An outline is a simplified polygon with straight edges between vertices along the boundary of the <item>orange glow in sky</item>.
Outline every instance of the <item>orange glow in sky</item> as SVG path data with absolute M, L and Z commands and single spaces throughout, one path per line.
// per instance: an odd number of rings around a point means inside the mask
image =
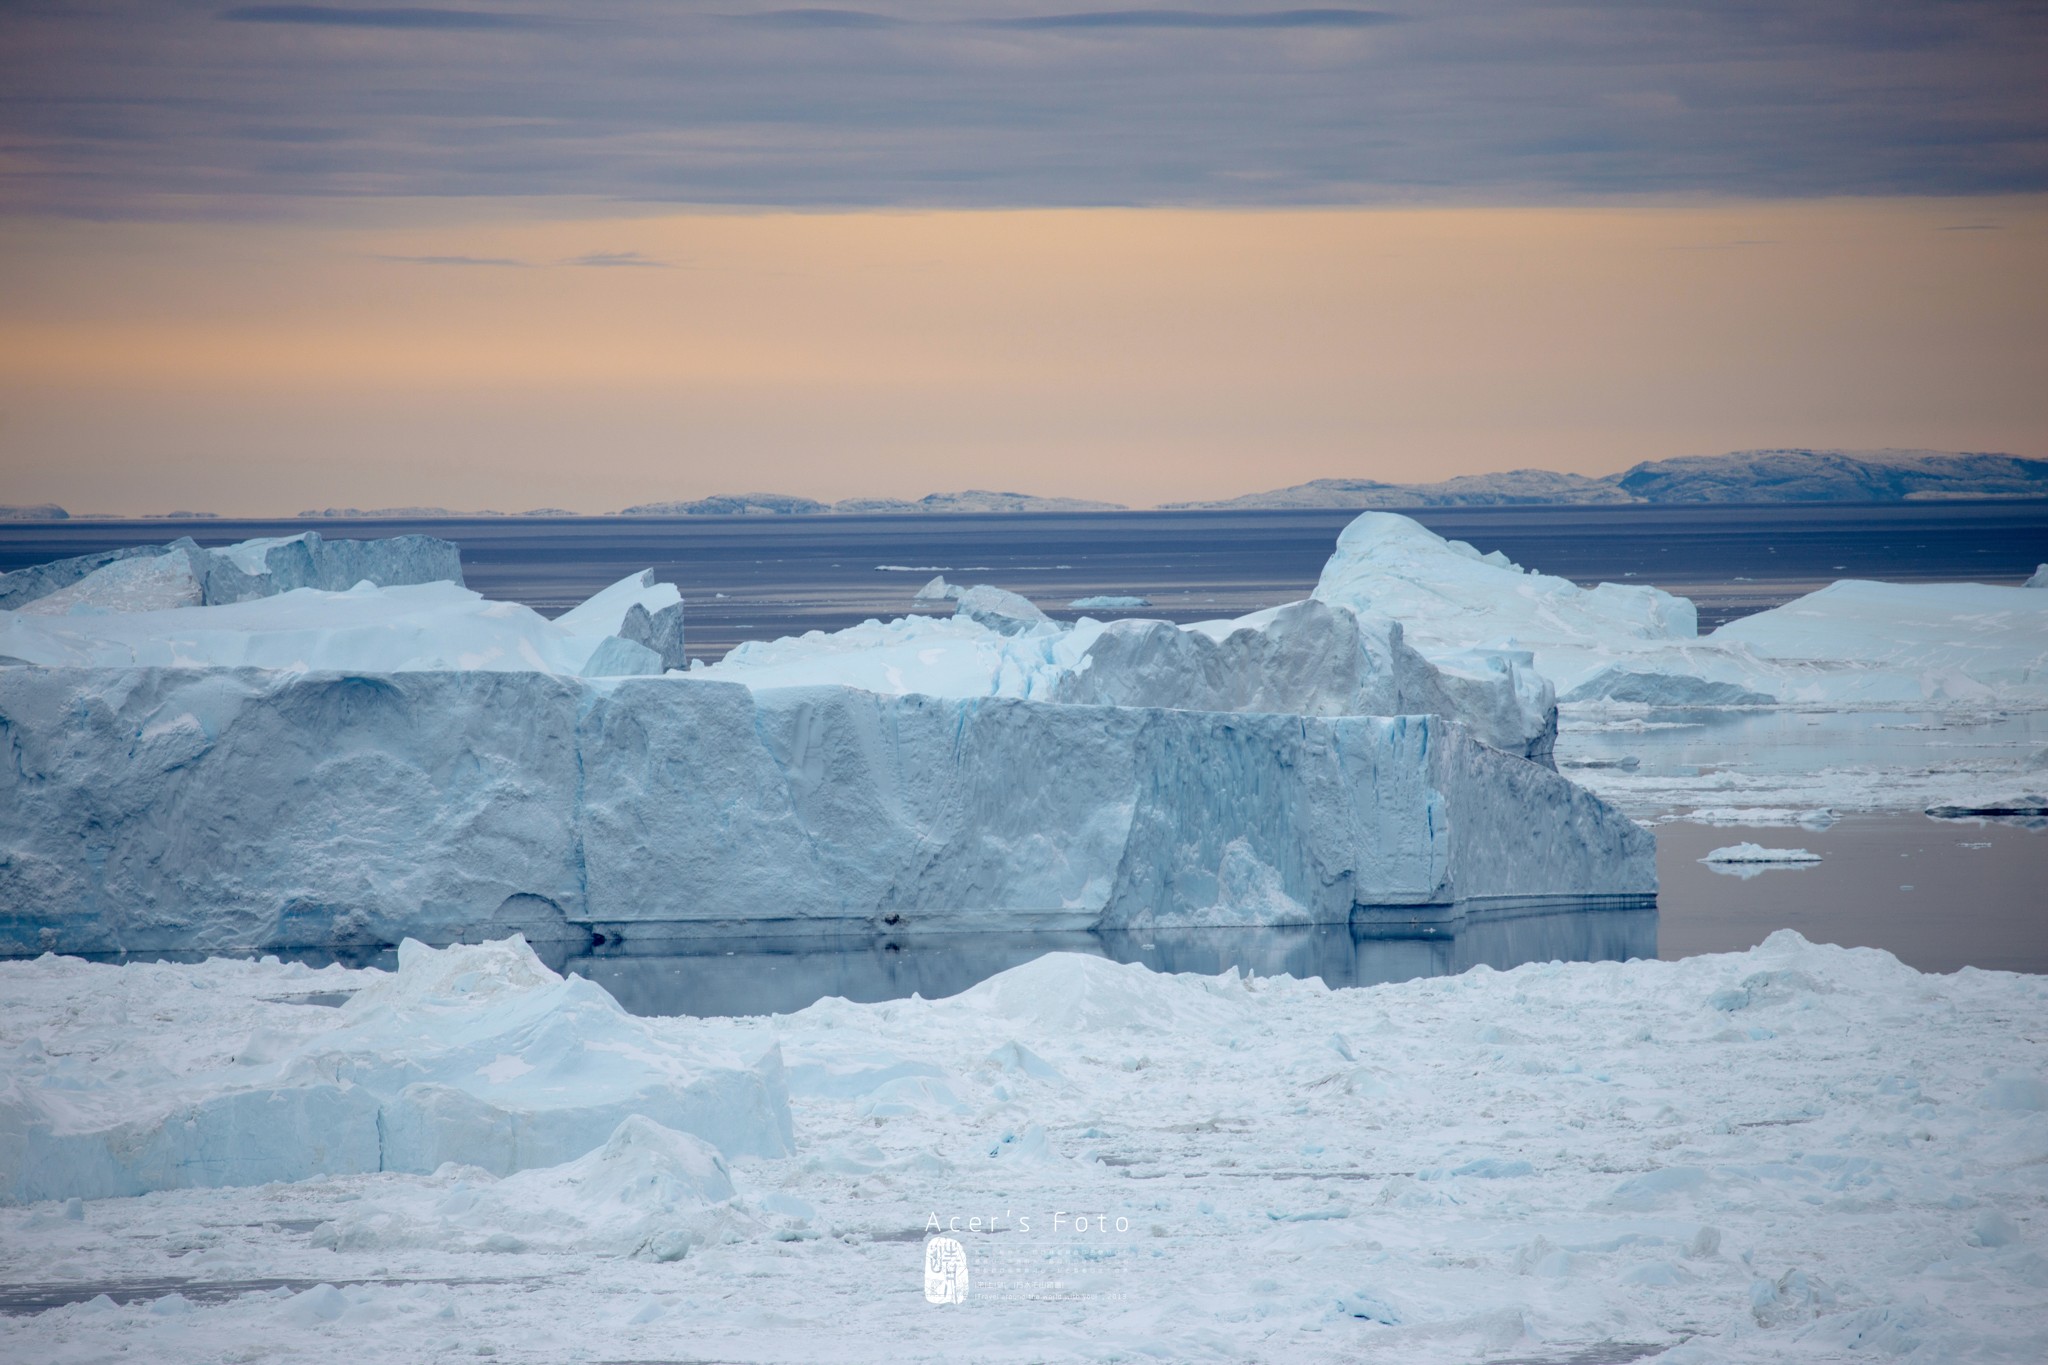
M 990 486 L 1133 503 L 1225 496 L 1332 475 L 1408 481 L 1527 466 L 1603 474 L 1645 459 L 1763 446 L 1918 447 L 2048 453 L 2048 197 L 1535 208 L 741 213 L 410 203 L 370 224 L 0 222 L 0 502 L 56 501 L 75 511 L 277 513 L 335 504 L 610 510 L 637 502 L 761 489 L 832 498 Z

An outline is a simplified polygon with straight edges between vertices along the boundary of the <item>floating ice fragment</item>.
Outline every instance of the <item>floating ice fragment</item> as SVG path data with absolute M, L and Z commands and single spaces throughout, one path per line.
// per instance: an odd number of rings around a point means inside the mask
M 1802 848 L 1777 848 L 1761 846 L 1752 842 L 1745 842 L 1716 849 L 1699 860 L 1704 863 L 1745 864 L 1807 864 L 1822 861 L 1822 857 Z

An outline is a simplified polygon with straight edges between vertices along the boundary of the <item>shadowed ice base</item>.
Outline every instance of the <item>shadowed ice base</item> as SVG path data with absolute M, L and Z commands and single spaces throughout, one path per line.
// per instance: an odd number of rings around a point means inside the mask
M 1611 904 L 1575 908 L 1474 908 L 1458 916 L 1416 923 L 1414 910 L 1360 911 L 1353 926 L 1182 929 L 1127 933 L 939 933 L 922 935 L 659 939 L 660 925 L 641 925 L 635 941 L 600 945 L 538 944 L 535 951 L 554 969 L 581 974 L 603 987 L 633 1014 L 717 1016 L 791 1012 L 831 995 L 869 1003 L 918 995 L 928 999 L 954 995 L 998 973 L 1051 952 L 1076 952 L 1173 972 L 1215 974 L 1234 968 L 1246 973 L 1320 978 L 1333 989 L 1460 973 L 1480 963 L 1502 971 L 1526 962 L 1649 959 L 1657 955 L 1658 914 L 1654 908 L 1612 908 Z M 312 965 L 395 966 L 395 951 L 369 949 L 287 954 Z M 328 992 L 306 1002 L 337 1005 L 344 997 Z M 147 954 L 151 960 L 178 959 L 179 954 Z

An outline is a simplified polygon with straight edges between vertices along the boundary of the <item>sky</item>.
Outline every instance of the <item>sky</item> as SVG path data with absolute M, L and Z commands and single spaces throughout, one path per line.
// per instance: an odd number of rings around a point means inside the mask
M 764 488 L 834 498 L 987 486 L 1151 504 L 1336 476 L 1415 480 L 1528 465 L 1604 474 L 1644 459 L 1770 445 L 2048 450 L 2048 4 L 1448 2 L 1405 6 L 1072 8 L 1026 3 L 805 8 L 663 0 L 449 6 L 7 2 L 0 4 L 0 503 L 56 501 L 76 510 L 276 513 L 326 505 L 610 509 L 631 503 Z

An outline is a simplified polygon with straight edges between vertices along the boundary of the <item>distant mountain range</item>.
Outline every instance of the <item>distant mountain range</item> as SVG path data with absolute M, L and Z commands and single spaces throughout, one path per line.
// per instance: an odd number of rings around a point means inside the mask
M 1784 449 L 1683 457 L 1639 464 L 1621 474 L 1597 478 L 1532 469 L 1462 477 L 1426 484 L 1393 484 L 1367 480 L 1327 479 L 1226 500 L 1164 504 L 1167 509 L 1373 508 L 1630 503 L 1902 502 L 1960 498 L 2048 498 L 2048 462 L 1998 454 L 1894 450 L 1864 451 Z
M 1599 478 L 1535 469 L 1456 477 L 1436 483 L 1403 484 L 1361 479 L 1328 479 L 1222 500 L 1165 503 L 1160 510 L 1347 509 L 1473 506 L 1739 502 L 1890 502 L 1961 498 L 2048 498 L 2048 462 L 2002 454 L 1893 450 L 1865 451 L 1783 449 L 1676 458 L 1639 464 L 1619 474 Z M 917 499 L 857 498 L 831 503 L 787 494 L 755 493 L 636 505 L 620 513 L 634 516 L 1073 512 L 1129 510 L 1116 503 L 969 489 Z
M 505 513 L 492 510 L 456 511 L 442 507 L 422 506 L 408 506 L 364 510 L 352 507 L 303 510 L 296 514 L 298 519 L 397 519 L 422 520 L 477 517 L 572 517 L 583 515 L 566 509 L 552 508 L 535 509 L 517 513 Z
M 1877 450 L 1773 449 L 1643 462 L 1621 473 L 1600 478 L 1532 469 L 1456 477 L 1438 482 L 1410 484 L 1331 478 L 1228 499 L 1163 503 L 1160 510 L 1345 509 L 1654 503 L 1876 503 L 1975 498 L 2048 498 L 2048 461 L 1995 453 Z M 633 505 L 613 515 L 653 517 L 761 515 L 1077 513 L 1131 510 L 1114 502 L 972 489 L 915 499 L 853 498 L 830 503 L 797 495 L 759 492 Z M 437 506 L 376 509 L 332 508 L 299 512 L 300 519 L 432 519 L 487 516 L 570 517 L 578 514 L 550 507 L 521 513 L 457 512 Z M 63 520 L 70 515 L 60 506 L 0 506 L 0 520 Z M 212 513 L 177 512 L 170 519 L 208 518 Z
M 1542 470 L 1526 469 L 1489 474 L 1464 476 L 1429 484 L 1400 484 L 1358 479 L 1321 479 L 1290 487 L 1223 500 L 1164 503 L 1161 510 L 1358 508 L 1625 503 L 1643 501 L 1604 479 Z

